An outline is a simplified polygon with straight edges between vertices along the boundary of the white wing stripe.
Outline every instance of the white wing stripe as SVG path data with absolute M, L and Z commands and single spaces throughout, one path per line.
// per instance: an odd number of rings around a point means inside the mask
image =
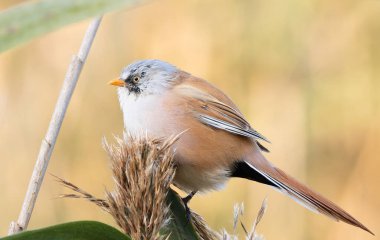
M 266 178 L 274 184 L 280 189 L 282 193 L 284 193 L 296 201 L 296 202 L 315 213 L 319 213 L 319 211 L 315 205 L 311 202 L 309 198 L 301 193 L 295 191 L 279 181 L 275 179 L 269 175 L 259 170 L 248 162 L 246 162 L 246 164 Z M 293 193 L 295 195 L 293 195 L 289 193 Z
M 207 115 L 200 114 L 199 117 L 200 121 L 208 125 L 239 135 L 245 136 L 246 137 L 258 139 L 263 140 L 267 142 L 271 142 L 259 133 L 255 131 L 243 129 L 239 127 L 229 123 L 225 121 L 220 120 L 216 118 L 211 117 Z

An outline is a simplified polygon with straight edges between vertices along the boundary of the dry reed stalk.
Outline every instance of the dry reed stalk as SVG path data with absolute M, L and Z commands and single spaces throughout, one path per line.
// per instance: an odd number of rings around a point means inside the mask
M 65 115 L 67 108 L 74 90 L 80 74 L 87 57 L 101 20 L 101 16 L 92 21 L 87 30 L 78 53 L 73 58 L 66 73 L 64 81 L 46 134 L 41 144 L 40 150 L 33 171 L 19 216 L 17 222 L 11 222 L 8 234 L 10 235 L 26 229 L 30 220 L 31 216 L 44 176 L 50 160 L 51 155 Z

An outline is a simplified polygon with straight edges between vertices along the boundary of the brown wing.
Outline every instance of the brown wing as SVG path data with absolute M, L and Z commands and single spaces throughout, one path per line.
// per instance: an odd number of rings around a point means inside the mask
M 184 82 L 176 87 L 176 91 L 182 95 L 191 98 L 194 116 L 199 119 L 199 121 L 206 125 L 238 135 L 258 140 L 269 142 L 269 140 L 261 134 L 252 128 L 248 122 L 244 118 L 240 112 L 230 99 L 219 90 L 201 79 L 194 78 L 189 81 Z
M 242 136 L 256 140 L 261 140 L 268 141 L 265 137 L 252 128 L 229 98 L 216 88 L 204 81 L 200 79 L 190 77 L 174 88 L 183 97 L 188 97 L 188 107 L 192 110 L 195 117 L 204 124 L 237 135 Z M 253 180 L 266 183 L 276 187 L 309 209 L 324 214 L 337 220 L 341 220 L 348 223 L 363 229 L 373 234 L 370 230 L 349 214 L 338 206 L 294 179 L 268 162 L 262 154 L 258 151 L 253 151 L 253 153 L 246 156 L 244 162 L 254 171 L 250 173 L 249 169 L 245 169 L 245 173 L 254 175 Z M 261 175 L 265 182 L 257 179 L 257 174 Z

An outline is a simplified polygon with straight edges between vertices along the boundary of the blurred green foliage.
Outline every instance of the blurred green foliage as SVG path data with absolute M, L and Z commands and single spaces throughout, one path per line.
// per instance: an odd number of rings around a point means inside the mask
M 78 221 L 76 222 L 71 222 L 47 227 L 35 230 L 28 230 L 17 234 L 2 238 L 2 240 L 27 240 L 31 239 L 36 240 L 43 240 L 47 239 L 52 240 L 128 240 L 132 239 L 118 230 L 108 225 L 94 221 Z M 165 239 L 172 240 L 195 239 L 193 240 L 199 239 L 198 235 L 189 221 L 186 216 L 185 210 L 181 201 L 182 201 L 176 192 L 170 189 L 167 196 L 167 204 L 170 205 L 170 221 L 161 232 Z
M 64 240 L 130 240 L 132 239 L 114 228 L 99 222 L 91 221 L 80 221 L 78 222 L 73 222 L 61 224 L 40 229 L 23 232 L 8 237 L 0 238 L 3 240 Z
M 125 6 L 130 6 L 140 1 L 136 0 L 67 0 L 63 1 L 49 0 L 41 0 L 37 1 L 28 1 L 0 12 L 0 53 L 19 44 L 30 40 L 43 34 L 68 24 L 72 23 L 91 17 L 103 14 L 109 11 L 115 10 Z

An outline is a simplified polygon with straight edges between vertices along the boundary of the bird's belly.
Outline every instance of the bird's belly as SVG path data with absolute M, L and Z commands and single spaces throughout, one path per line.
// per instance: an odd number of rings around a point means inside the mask
M 187 151 L 188 151 L 191 145 L 187 147 L 184 141 L 190 138 L 192 143 L 197 143 L 202 144 L 203 140 L 200 136 L 194 135 L 190 128 L 188 131 L 183 133 L 180 138 L 174 146 L 177 168 L 174 180 L 175 185 L 184 191 L 189 192 L 196 190 L 202 192 L 221 189 L 227 180 L 230 174 L 226 165 L 221 163 L 225 162 L 215 158 L 213 166 L 205 166 L 205 164 L 210 165 L 202 161 L 206 160 L 205 156 L 212 157 L 210 156 L 218 157 L 220 150 L 216 149 L 209 149 L 209 151 L 204 152 L 204 150 L 198 152 L 206 155 L 204 156 L 194 156 L 192 153 L 190 157 Z M 125 116 L 125 125 L 127 132 L 133 136 L 142 136 L 146 135 L 150 137 L 169 137 L 180 133 L 186 129 L 172 117 L 169 119 L 168 113 L 164 116 L 158 114 L 155 109 L 140 109 L 135 111 L 129 111 L 128 116 Z M 197 151 L 197 146 L 193 150 Z
M 187 164 L 180 164 L 178 166 L 174 180 L 174 185 L 184 191 L 189 193 L 192 191 L 196 191 L 203 192 L 213 190 L 219 190 L 223 188 L 228 179 L 229 173 L 227 169 L 220 168 L 220 169 L 209 170 L 201 169 L 191 165 Z

